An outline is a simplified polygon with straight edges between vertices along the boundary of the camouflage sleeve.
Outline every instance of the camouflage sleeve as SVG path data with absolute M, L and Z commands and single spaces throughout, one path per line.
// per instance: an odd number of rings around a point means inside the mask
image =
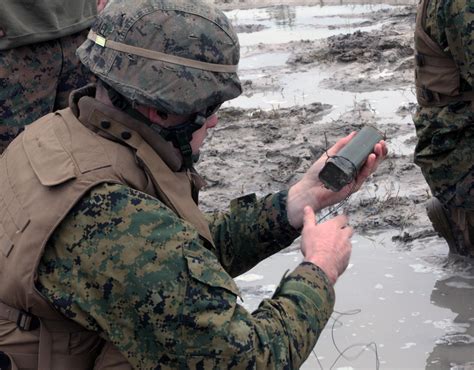
M 165 369 L 178 368 L 201 369 L 297 369 L 308 356 L 332 311 L 334 300 L 334 292 L 323 272 L 313 264 L 303 263 L 283 279 L 272 299 L 264 300 L 256 312 L 250 313 L 237 303 L 238 290 L 233 280 L 222 267 L 214 253 L 205 248 L 194 228 L 179 218 L 155 198 L 121 185 L 100 185 L 74 207 L 49 240 L 38 270 L 38 289 L 63 314 L 89 329 L 97 331 L 116 346 L 135 369 Z
M 462 79 L 472 87 L 474 86 L 474 43 L 473 39 L 474 21 L 474 5 L 472 0 L 433 0 L 428 4 L 426 22 L 425 27 L 427 32 L 444 50 L 449 51 L 452 55 L 454 60 L 459 67 Z
M 460 70 L 461 76 L 470 86 L 472 90 L 474 86 L 474 2 L 471 0 L 451 0 L 446 2 L 446 36 L 448 41 L 449 49 Z
M 230 212 L 218 212 L 207 215 L 210 227 L 216 246 L 219 260 L 228 273 L 232 276 L 236 276 L 246 272 L 262 260 L 288 246 L 299 236 L 299 232 L 290 225 L 286 215 L 287 192 L 285 191 L 257 199 L 254 193 L 231 201 Z

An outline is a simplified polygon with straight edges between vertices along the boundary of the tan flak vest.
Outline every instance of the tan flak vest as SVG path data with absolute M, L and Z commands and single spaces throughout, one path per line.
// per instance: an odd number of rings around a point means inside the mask
M 463 101 L 471 101 L 471 110 L 474 105 L 474 91 L 460 91 L 460 85 L 461 79 L 459 70 L 450 53 L 443 51 L 439 46 L 425 31 L 425 25 L 426 13 L 429 0 L 421 0 L 417 13 L 415 33 L 415 79 L 417 100 L 419 105 L 423 107 L 444 106 L 452 102 Z
M 161 139 L 156 132 L 112 107 L 105 106 L 92 98 L 85 96 L 80 99 L 78 106 L 80 115 L 78 120 L 70 108 L 46 116 L 32 124 L 7 148 L 0 160 L 0 348 L 14 363 L 13 369 L 39 369 L 43 370 L 92 369 L 104 343 L 96 333 L 88 332 L 56 311 L 36 290 L 37 268 L 48 239 L 70 210 L 91 188 L 102 183 L 120 183 L 158 198 L 182 218 L 192 224 L 212 249 L 212 240 L 208 226 L 193 197 L 194 187 L 188 173 L 174 171 L 180 166 L 177 158 L 161 156 L 157 153 L 164 148 L 169 150 L 170 144 Z M 128 366 L 110 366 L 111 363 L 125 363 L 116 350 L 117 357 L 108 360 L 94 368 L 132 368 Z

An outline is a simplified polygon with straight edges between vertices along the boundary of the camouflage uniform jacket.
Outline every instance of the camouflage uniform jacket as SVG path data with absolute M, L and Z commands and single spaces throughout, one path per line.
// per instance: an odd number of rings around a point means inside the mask
M 470 210 L 474 210 L 474 156 L 473 152 L 474 144 L 474 114 L 469 102 L 455 102 L 442 107 L 419 107 L 414 118 L 418 139 L 418 143 L 415 152 L 415 161 L 420 167 L 434 195 L 438 197 L 443 203 Z M 473 38 L 474 16 L 474 8 L 471 0 L 430 0 L 427 9 L 425 24 L 425 31 L 445 52 L 450 53 L 459 70 L 461 78 L 461 92 L 472 91 L 474 84 L 474 47 Z
M 334 292 L 324 273 L 314 265 L 304 262 L 284 278 L 271 299 L 264 300 L 255 312 L 250 313 L 237 302 L 239 291 L 231 277 L 245 272 L 263 259 L 289 245 L 298 234 L 289 224 L 286 215 L 286 192 L 271 195 L 259 200 L 252 194 L 231 202 L 230 212 L 207 215 L 213 243 L 207 241 L 200 226 L 187 221 L 163 194 L 152 195 L 127 183 L 97 185 L 75 205 L 49 238 L 38 271 L 37 288 L 62 314 L 88 329 L 95 331 L 114 344 L 135 369 L 208 368 L 272 368 L 285 369 L 298 368 L 309 355 L 330 315 L 334 304 Z M 108 126 L 107 121 L 96 122 L 103 107 L 93 99 L 87 99 L 85 104 L 92 105 L 91 113 L 80 117 L 81 122 L 88 127 Z M 115 135 L 113 139 L 126 145 L 126 136 Z
M 2 0 L 2 10 L 0 13 L 0 50 L 4 50 L 14 48 L 21 46 L 55 39 L 76 33 L 90 27 L 94 20 L 97 13 L 97 9 L 96 0 L 77 0 L 66 3 L 64 0 L 37 0 L 33 1 L 21 0 Z

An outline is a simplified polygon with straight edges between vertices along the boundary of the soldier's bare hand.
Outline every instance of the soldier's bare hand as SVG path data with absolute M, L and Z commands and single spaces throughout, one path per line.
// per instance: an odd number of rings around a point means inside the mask
M 287 208 L 288 218 L 291 225 L 296 228 L 300 228 L 303 223 L 303 206 L 310 205 L 314 210 L 318 211 L 328 206 L 333 205 L 343 200 L 353 192 L 357 191 L 365 181 L 376 169 L 380 163 L 387 155 L 388 150 L 384 141 L 381 141 L 375 145 L 373 153 L 369 155 L 356 180 L 342 189 L 338 193 L 325 188 L 319 179 L 319 174 L 327 160 L 327 158 L 336 155 L 356 134 L 355 132 L 339 140 L 322 156 L 311 166 L 300 181 L 299 181 L 289 189 Z
M 332 284 L 336 282 L 338 278 L 346 269 L 349 261 L 352 248 L 350 239 L 353 233 L 353 229 L 348 224 L 348 218 L 342 214 L 321 224 L 317 224 L 314 212 L 310 206 L 304 207 L 304 223 L 301 242 L 301 250 L 304 256 L 304 260 L 312 263 L 318 266 L 325 272 Z

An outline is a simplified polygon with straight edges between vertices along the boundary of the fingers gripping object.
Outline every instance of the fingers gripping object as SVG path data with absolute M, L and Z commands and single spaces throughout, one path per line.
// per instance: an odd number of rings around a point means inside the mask
M 319 178 L 324 185 L 329 189 L 335 192 L 340 191 L 346 185 L 352 182 L 356 178 L 359 171 L 361 169 L 368 157 L 373 151 L 375 144 L 384 139 L 384 135 L 378 130 L 370 126 L 364 126 L 357 134 L 346 146 L 338 152 L 336 156 L 331 157 L 326 161 L 325 165 L 319 174 Z

